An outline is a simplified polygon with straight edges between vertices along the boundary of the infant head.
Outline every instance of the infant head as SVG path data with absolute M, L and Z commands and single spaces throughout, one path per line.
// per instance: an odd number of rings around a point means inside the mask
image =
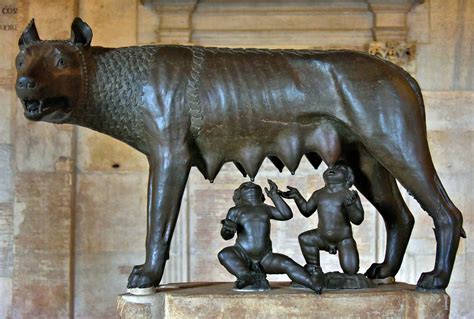
M 234 192 L 233 200 L 236 205 L 238 205 L 242 203 L 242 201 L 250 201 L 254 202 L 255 200 L 260 202 L 264 202 L 265 198 L 263 194 L 262 188 L 258 185 L 254 183 L 250 182 L 245 182 L 240 185 Z
M 345 164 L 346 163 L 342 161 L 338 161 L 326 170 L 323 175 L 324 180 L 326 184 L 332 184 L 330 185 L 339 184 L 344 184 L 345 188 L 350 188 L 354 182 L 354 176 L 351 168 Z

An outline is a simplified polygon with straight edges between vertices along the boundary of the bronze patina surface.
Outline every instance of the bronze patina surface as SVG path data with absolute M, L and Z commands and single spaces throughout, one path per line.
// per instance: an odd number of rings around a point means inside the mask
M 41 41 L 33 21 L 28 25 L 19 41 L 20 50 L 16 62 L 18 74 L 16 92 L 24 107 L 24 114 L 29 120 L 82 125 L 112 136 L 127 143 L 147 155 L 150 165 L 148 219 L 145 263 L 135 267 L 129 279 L 128 287 L 149 287 L 160 283 L 190 167 L 196 166 L 207 179 L 213 180 L 225 162 L 234 162 L 241 172 L 254 178 L 264 158 L 268 157 L 280 170 L 285 166 L 293 173 L 304 154 L 316 168 L 323 160 L 329 167 L 342 159 L 353 169 L 356 187 L 377 209 L 384 219 L 387 231 L 387 243 L 385 261 L 372 265 L 366 272 L 370 278 L 382 278 L 393 276 L 398 272 L 412 229 L 414 221 L 398 190 L 396 179 L 412 194 L 433 219 L 437 243 L 436 261 L 433 271 L 422 274 L 417 286 L 429 289 L 445 288 L 448 284 L 460 238 L 464 233 L 461 214 L 448 197 L 434 168 L 427 143 L 424 105 L 419 86 L 411 76 L 396 65 L 363 53 L 348 51 L 316 51 L 212 48 L 162 45 L 120 48 L 91 47 L 92 29 L 79 18 L 72 23 L 72 38 L 64 41 Z
M 321 273 L 320 256 L 321 250 L 334 254 L 338 253 L 341 267 L 345 274 L 354 275 L 359 271 L 359 255 L 356 242 L 353 237 L 351 224 L 360 225 L 364 218 L 364 211 L 358 193 L 349 189 L 354 183 L 354 176 L 351 168 L 347 166 L 342 162 L 337 162 L 326 170 L 323 175 L 325 186 L 313 193 L 307 202 L 296 188 L 289 186 L 287 192 L 279 192 L 283 198 L 293 199 L 302 215 L 308 218 L 318 210 L 318 228 L 304 232 L 298 237 L 302 253 L 307 263 L 305 267 L 312 273 Z
M 318 276 L 314 276 L 293 260 L 285 255 L 273 252 L 271 237 L 271 225 L 270 220 L 287 221 L 293 217 L 291 209 L 278 192 L 278 187 L 273 181 L 269 180 L 270 189 L 265 188 L 266 195 L 273 201 L 274 206 L 264 204 L 265 197 L 260 186 L 251 182 L 246 182 L 240 185 L 234 192 L 233 200 L 235 205 L 229 210 L 225 219 L 221 221 L 222 225 L 221 234 L 223 239 L 228 240 L 237 235 L 236 244 L 225 248 L 219 252 L 218 257 L 221 264 L 232 274 L 237 278 L 235 289 L 245 289 L 253 291 L 266 290 L 270 288 L 265 274 L 287 274 L 293 282 L 313 290 L 319 294 L 322 289 L 322 282 Z

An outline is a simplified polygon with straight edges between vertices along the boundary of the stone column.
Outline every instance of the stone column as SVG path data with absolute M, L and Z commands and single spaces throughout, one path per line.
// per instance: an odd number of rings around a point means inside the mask
M 73 262 L 73 230 L 74 224 L 73 193 L 72 144 L 73 132 L 70 126 L 28 122 L 23 116 L 20 104 L 16 101 L 13 106 L 12 141 L 14 148 L 15 171 L 13 216 L 14 228 L 13 291 L 11 314 L 12 318 L 33 318 L 43 317 L 51 318 L 68 317 L 72 314 Z M 64 39 L 69 37 L 71 20 L 76 16 L 77 0 L 54 1 L 20 0 L 18 4 L 18 29 L 22 30 L 34 16 L 41 38 L 46 39 Z M 14 44 L 14 52 L 18 50 Z

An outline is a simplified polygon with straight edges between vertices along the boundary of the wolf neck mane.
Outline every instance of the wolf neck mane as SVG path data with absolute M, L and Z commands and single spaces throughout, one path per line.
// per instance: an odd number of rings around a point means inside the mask
M 71 123 L 86 127 L 111 136 L 126 143 L 140 151 L 144 151 L 143 125 L 142 110 L 143 103 L 142 98 L 142 91 L 153 65 L 152 60 L 158 49 L 158 46 L 144 46 L 142 47 L 131 47 L 112 49 L 92 48 L 86 69 L 83 75 L 83 86 L 87 87 L 81 91 L 87 96 L 82 96 L 78 107 L 74 108 L 71 115 Z

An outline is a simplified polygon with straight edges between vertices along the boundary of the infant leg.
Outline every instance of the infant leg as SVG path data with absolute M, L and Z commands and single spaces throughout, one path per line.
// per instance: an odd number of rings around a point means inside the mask
M 320 237 L 317 229 L 313 229 L 315 230 L 310 230 L 303 233 L 299 235 L 298 240 L 299 238 L 299 243 L 304 257 L 307 264 L 310 265 L 320 266 L 320 248 L 322 240 Z
M 220 262 L 229 272 L 235 276 L 240 279 L 241 278 L 250 276 L 251 272 L 250 271 L 250 266 L 248 262 L 244 256 L 240 252 L 236 247 L 227 247 L 220 251 L 218 255 L 218 258 Z
M 313 290 L 318 293 L 320 293 L 322 288 L 322 284 L 316 276 L 313 277 L 300 265 L 287 256 L 279 254 L 270 253 L 262 259 L 261 264 L 265 272 L 269 274 L 287 274 L 290 279 L 294 282 L 309 288 Z
M 344 273 L 352 275 L 357 273 L 359 269 L 359 256 L 355 240 L 352 238 L 347 238 L 340 242 L 337 246 L 339 253 L 339 258 L 340 264 L 344 272 Z

